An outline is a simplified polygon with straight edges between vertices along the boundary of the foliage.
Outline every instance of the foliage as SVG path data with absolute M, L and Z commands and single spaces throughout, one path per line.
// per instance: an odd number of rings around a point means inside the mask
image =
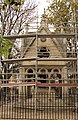
M 76 0 L 75 1 L 74 3 L 74 0 L 56 0 L 58 1 L 54 0 L 55 1 L 50 0 L 50 5 L 48 7 L 47 14 L 49 23 L 54 25 L 54 26 L 56 29 L 56 31 L 60 31 L 60 26 L 63 26 L 63 29 L 66 33 L 66 31 L 70 31 L 72 30 L 68 28 L 73 27 L 74 23 L 74 22 L 78 20 L 78 1 Z
M 32 21 L 35 17 L 34 10 L 35 12 L 36 5 L 34 1 L 28 0 L 23 1 L 25 0 L 14 0 L 14 3 L 13 0 L 9 1 L 10 0 L 0 0 L 0 6 L 1 4 L 0 9 L 0 34 L 1 36 L 15 34 L 13 35 L 18 34 L 20 34 L 24 28 L 25 24 L 29 22 L 31 22 L 31 19 Z M 7 47 L 6 49 L 5 47 L 5 53 L 4 51 L 4 47 L 2 47 L 1 49 L 0 47 L 0 51 L 1 55 L 3 52 L 3 56 L 4 55 L 8 54 L 6 52 Z M 3 40 L 5 39 L 1 37 L 0 39 L 2 45 L 2 41 L 5 42 L 3 41 L 9 41 L 6 39 L 7 40 Z M 17 6 L 15 3 L 15 2 L 19 2 L 20 1 L 21 3 L 21 5 L 18 4 Z M 14 40 L 13 42 L 15 42 Z M 7 42 L 6 43 L 7 46 Z M 10 50 L 9 52 L 11 52 Z
M 8 56 L 9 52 L 9 51 L 12 47 L 12 41 L 4 38 L 1 36 L 0 37 L 0 55 Z
M 1 73 L 4 73 L 4 75 L 2 74 L 0 74 L 0 78 L 2 81 L 3 83 L 3 79 L 6 83 L 5 79 L 9 80 L 12 75 L 11 73 L 15 71 L 16 71 L 17 67 L 18 65 L 19 67 L 19 63 L 14 63 L 13 65 L 2 61 L 4 60 L 2 59 L 6 59 L 3 55 L 7 56 L 7 58 L 8 59 L 19 58 L 21 55 L 21 49 L 20 49 L 18 41 L 20 41 L 20 38 L 19 40 L 15 39 L 11 40 L 14 42 L 12 42 L 9 40 L 4 38 L 3 36 L 12 35 L 17 35 L 22 33 L 25 28 L 27 23 L 31 23 L 31 21 L 32 21 L 36 18 L 35 14 L 35 10 L 37 6 L 34 1 L 35 0 L 26 0 L 23 2 L 25 3 L 21 5 L 17 5 L 9 3 L 8 4 L 8 0 L 0 0 L 0 5 L 6 5 L 3 9 L 3 6 L 0 7 L 0 57 L 1 63 L 0 61 L 1 67 Z M 6 77 L 5 73 L 7 73 L 8 70 L 8 73 Z M 8 55 L 7 52 L 7 48 L 8 50 Z
M 2 2 L 1 0 L 0 8 L 4 10 L 6 10 L 7 6 L 8 5 L 14 7 L 16 9 L 18 9 L 23 3 L 24 5 L 24 0 L 5 0 Z
M 62 32 L 60 31 L 64 32 L 71 33 L 75 32 L 74 33 L 78 32 L 78 21 L 77 23 L 78 19 L 78 0 L 49 0 L 50 2 L 50 3 L 46 12 L 47 12 L 47 16 L 49 24 L 52 24 L 54 26 L 55 30 L 55 32 Z M 73 38 L 69 39 L 71 38 L 66 38 L 67 42 L 66 44 L 67 46 L 67 51 L 66 49 L 67 55 L 67 57 L 77 57 L 77 53 L 76 53 L 78 48 L 77 47 L 77 37 L 76 39 L 74 38 Z M 72 69 L 76 70 L 76 62 L 73 62 L 71 61 L 67 63 L 67 66 L 68 70 L 72 70 Z

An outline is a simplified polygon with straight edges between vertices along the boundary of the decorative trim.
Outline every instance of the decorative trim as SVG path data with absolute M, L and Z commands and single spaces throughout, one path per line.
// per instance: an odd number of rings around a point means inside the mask
M 46 40 L 46 38 L 41 38 L 41 40 L 40 38 L 41 42 L 45 42 Z

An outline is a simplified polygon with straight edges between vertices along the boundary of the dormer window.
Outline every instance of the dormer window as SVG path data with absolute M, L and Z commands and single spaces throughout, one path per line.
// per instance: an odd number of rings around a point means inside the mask
M 45 57 L 43 58 L 48 58 L 49 56 L 49 49 L 48 49 L 45 47 L 40 47 L 38 50 L 38 57 L 42 58 Z

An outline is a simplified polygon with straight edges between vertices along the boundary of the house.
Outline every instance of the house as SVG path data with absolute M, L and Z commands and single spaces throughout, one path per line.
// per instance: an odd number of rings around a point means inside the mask
M 22 41 L 22 50 L 21 52 L 22 58 L 30 58 L 32 59 L 31 60 L 22 61 L 21 64 L 22 68 L 21 66 L 20 73 L 22 74 L 21 77 L 22 81 L 27 82 L 33 82 L 37 81 L 35 82 L 47 83 L 51 83 L 55 82 L 56 77 L 58 78 L 60 83 L 62 83 L 64 79 L 68 78 L 67 77 L 66 61 L 56 61 L 54 60 L 53 62 L 52 58 L 64 58 L 66 56 L 65 53 L 65 42 L 62 38 L 58 38 L 44 37 L 39 38 L 36 36 L 37 37 L 24 38 L 20 41 Z M 37 31 L 36 33 L 43 34 L 47 34 L 45 35 L 52 34 L 56 34 L 53 32 L 51 32 L 48 26 L 46 15 L 45 12 L 42 16 L 40 26 Z M 45 60 L 41 60 L 33 59 L 31 58 L 38 58 L 43 59 Z M 27 31 L 27 29 L 26 28 L 26 33 L 32 34 L 31 33 Z M 26 89 L 29 88 L 29 89 L 32 87 L 26 87 Z M 34 34 L 33 31 L 32 33 Z M 68 81 L 64 81 L 66 82 Z M 63 89 L 62 91 L 64 91 Z

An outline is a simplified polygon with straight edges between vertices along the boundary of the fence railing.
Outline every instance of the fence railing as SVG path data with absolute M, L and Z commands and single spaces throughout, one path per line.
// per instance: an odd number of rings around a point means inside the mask
M 14 94 L 8 95 L 10 94 L 5 94 L 3 95 L 2 93 L 0 100 L 0 119 L 11 120 L 11 119 L 15 120 L 19 119 L 17 120 L 78 120 L 78 95 L 76 94 L 61 94 L 63 95 L 59 96 L 60 95 L 53 92 L 51 93 L 45 92 L 39 92 L 36 94 L 32 93 L 30 97 L 29 97 L 25 94 Z

